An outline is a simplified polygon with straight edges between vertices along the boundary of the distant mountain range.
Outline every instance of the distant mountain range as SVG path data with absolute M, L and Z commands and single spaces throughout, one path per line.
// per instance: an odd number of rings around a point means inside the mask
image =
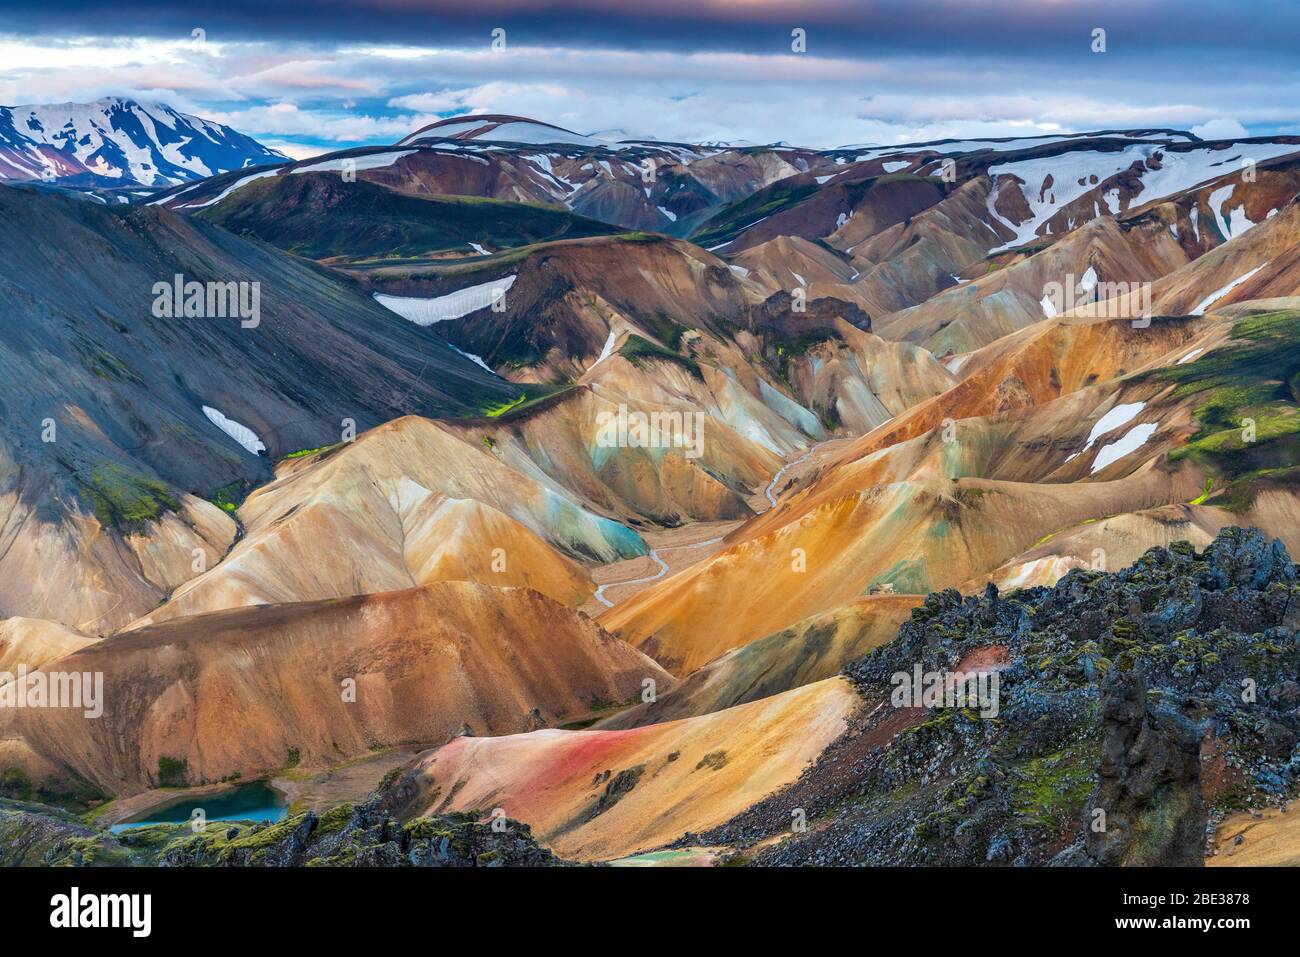
M 176 111 L 164 105 L 145 105 L 126 98 L 112 97 L 85 103 L 0 107 L 0 180 L 49 182 L 73 186 L 169 186 L 243 168 L 287 160 L 284 155 L 227 126 Z

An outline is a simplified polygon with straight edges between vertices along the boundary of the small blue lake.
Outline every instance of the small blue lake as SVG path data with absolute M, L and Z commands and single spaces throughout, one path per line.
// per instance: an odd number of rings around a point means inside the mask
M 160 823 L 185 823 L 189 821 L 194 810 L 202 808 L 208 822 L 223 821 L 279 821 L 287 815 L 287 807 L 284 796 L 264 782 L 257 782 L 203 797 L 186 799 L 155 809 L 139 819 L 114 825 L 110 830 L 115 833 L 131 828 Z

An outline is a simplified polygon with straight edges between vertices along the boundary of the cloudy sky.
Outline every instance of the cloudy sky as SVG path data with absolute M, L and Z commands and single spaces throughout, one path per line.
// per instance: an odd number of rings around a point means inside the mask
M 387 143 L 438 117 L 474 112 L 519 113 L 585 133 L 612 130 L 676 141 L 787 141 L 815 147 L 1126 127 L 1175 127 L 1208 137 L 1300 131 L 1300 83 L 1293 44 L 1300 33 L 1300 3 L 1255 0 L 865 0 L 456 0 L 227 0 L 178 4 L 60 0 L 52 4 L 0 2 L 0 104 L 56 103 L 124 94 L 219 120 L 299 157 L 347 145 Z M 793 50 L 795 30 L 804 31 L 806 50 Z M 1104 30 L 1105 52 L 1094 52 L 1097 30 Z

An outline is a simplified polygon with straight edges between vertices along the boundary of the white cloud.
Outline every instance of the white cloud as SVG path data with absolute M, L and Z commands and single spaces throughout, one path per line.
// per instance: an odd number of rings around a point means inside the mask
M 355 114 L 331 110 L 305 110 L 290 102 L 281 102 L 264 106 L 256 106 L 230 111 L 206 111 L 206 117 L 255 136 L 296 136 L 309 137 L 321 142 L 333 142 L 336 149 L 340 143 L 350 144 L 378 140 L 387 142 L 395 140 L 420 127 L 436 121 L 439 117 L 428 115 L 402 115 L 390 117 L 378 117 L 359 113 Z
M 259 140 L 267 147 L 277 150 L 295 160 L 302 160 L 309 159 L 330 151 L 330 147 L 315 145 L 308 145 L 282 140 L 263 138 Z
M 1129 126 L 1172 126 L 1191 129 L 1202 137 L 1241 136 L 1246 124 L 1300 124 L 1300 81 L 1284 78 L 1262 87 L 1251 77 L 1223 73 L 1200 82 L 1153 68 L 1143 75 L 1038 63 L 1031 58 L 1008 59 L 909 55 L 869 59 L 747 53 L 511 46 L 505 55 L 477 49 L 252 42 L 209 43 L 200 52 L 183 39 L 172 41 L 100 38 L 22 40 L 0 34 L 0 103 L 62 102 L 118 94 L 162 102 L 228 124 L 283 148 L 319 149 L 366 143 L 390 143 L 449 112 L 493 112 L 526 115 L 583 133 L 606 129 L 633 129 L 668 140 L 785 141 L 815 147 L 967 137 L 1026 135 Z
M 195 50 L 190 40 L 163 41 L 150 39 L 84 37 L 66 39 L 41 38 L 30 40 L 12 36 L 0 36 L 0 61 L 5 64 L 6 74 L 29 70 L 44 71 L 82 67 L 113 69 L 127 66 L 163 63 L 178 64 Z
M 381 95 L 387 85 L 383 78 L 352 75 L 335 60 L 327 58 L 295 60 L 275 64 L 252 73 L 239 75 L 230 84 L 247 96 L 278 96 L 289 90 L 299 93 L 337 93 L 351 95 Z
M 1219 117 L 1202 124 L 1191 127 L 1190 132 L 1197 136 L 1207 140 L 1228 139 L 1243 137 L 1249 135 L 1245 127 L 1235 119 L 1224 117 Z
M 451 111 L 463 109 L 466 101 L 474 92 L 474 87 L 465 89 L 403 95 L 388 100 L 388 106 L 396 108 L 417 110 L 430 113 Z

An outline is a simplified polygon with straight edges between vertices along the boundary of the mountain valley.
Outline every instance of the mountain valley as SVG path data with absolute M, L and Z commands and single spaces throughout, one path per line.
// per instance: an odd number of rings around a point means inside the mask
M 1280 817 L 1300 786 L 1300 588 L 1291 559 L 1300 544 L 1300 136 L 1208 140 L 1170 128 L 830 149 L 600 139 L 504 113 L 448 117 L 391 142 L 293 160 L 226 128 L 167 110 L 149 165 L 123 147 L 143 107 L 119 100 L 68 121 L 99 130 L 90 153 L 49 108 L 0 110 L 0 409 L 0 700 L 34 673 L 100 676 L 102 716 L 74 707 L 0 707 L 0 824 L 7 862 L 174 864 L 576 863 L 1190 865 L 1297 860 L 1300 837 Z M 95 822 L 252 782 L 303 781 L 401 754 L 352 777 L 333 803 L 288 806 L 280 823 L 225 825 L 198 839 L 165 824 L 111 832 Z M 898 703 L 890 688 L 917 670 L 993 683 L 996 701 Z M 1097 807 L 1117 825 L 1102 834 L 1088 828 Z M 232 308 L 207 315 L 215 286 Z M 1120 760 L 1143 734 L 1147 757 Z

